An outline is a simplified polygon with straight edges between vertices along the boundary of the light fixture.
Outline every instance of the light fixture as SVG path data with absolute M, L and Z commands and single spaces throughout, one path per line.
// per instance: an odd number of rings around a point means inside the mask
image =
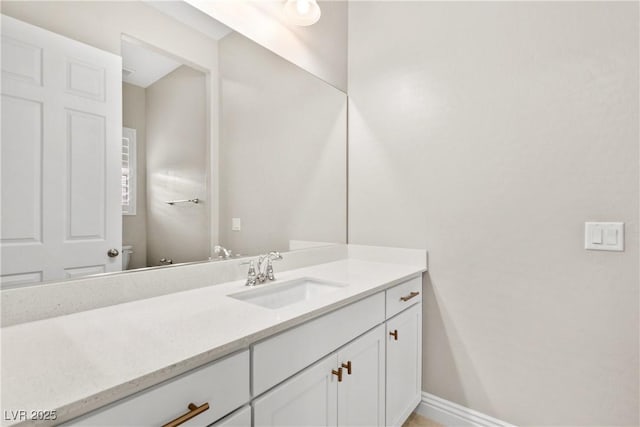
M 287 0 L 287 1 L 284 7 L 284 14 L 288 21 L 295 25 L 304 26 L 308 26 L 317 22 L 322 14 L 316 0 Z

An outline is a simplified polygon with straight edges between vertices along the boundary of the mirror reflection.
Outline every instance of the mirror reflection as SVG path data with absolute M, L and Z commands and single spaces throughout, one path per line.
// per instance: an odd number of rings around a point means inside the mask
M 346 242 L 346 94 L 207 16 L 216 30 L 211 42 L 218 55 L 215 68 L 196 64 L 143 39 L 122 35 L 120 52 L 123 61 L 114 74 L 113 55 L 88 45 L 86 52 L 77 52 L 78 62 L 66 65 L 67 81 L 78 90 L 59 87 L 60 99 L 42 103 L 43 115 L 59 118 L 59 122 L 43 121 L 30 104 L 19 101 L 30 96 L 24 80 L 6 70 L 21 68 L 3 56 L 2 173 L 2 289 L 103 273 L 255 255 L 273 250 L 282 251 Z M 65 115 L 53 110 L 61 98 Z M 123 121 L 115 120 L 104 111 L 116 111 Z M 36 148 L 41 134 L 42 150 Z M 90 92 L 101 85 L 103 92 Z
M 122 42 L 123 74 L 122 94 L 123 106 L 122 189 L 122 256 L 123 270 L 202 260 L 209 258 L 210 239 L 209 232 L 208 161 L 206 75 L 202 72 L 125 37 Z
M 346 241 L 346 95 L 237 33 L 231 33 L 220 41 L 219 52 L 221 86 L 220 183 L 219 240 L 222 245 L 244 254 L 254 254 L 272 250 L 285 251 L 294 248 Z

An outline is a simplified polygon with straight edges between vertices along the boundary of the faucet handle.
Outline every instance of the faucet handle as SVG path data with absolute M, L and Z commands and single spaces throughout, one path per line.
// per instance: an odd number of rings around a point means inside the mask
M 272 261 L 270 258 L 268 261 L 266 273 L 268 279 L 271 281 L 275 280 L 275 278 L 273 268 Z
M 255 265 L 254 261 L 250 261 L 249 265 L 249 269 L 247 275 L 247 280 L 245 285 L 248 286 L 253 286 L 256 284 L 257 276 Z
M 276 279 L 275 278 L 273 268 L 272 261 L 281 260 L 283 259 L 282 255 L 279 252 L 275 251 L 271 251 L 267 256 L 267 261 L 268 259 L 266 273 L 268 279 L 272 281 Z

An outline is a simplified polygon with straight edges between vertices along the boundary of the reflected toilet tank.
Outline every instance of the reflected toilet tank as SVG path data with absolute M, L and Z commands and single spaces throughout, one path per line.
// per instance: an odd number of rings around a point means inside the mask
M 129 269 L 130 259 L 131 261 L 131 256 L 133 253 L 133 249 L 132 245 L 123 245 L 122 248 L 122 270 L 126 270 Z

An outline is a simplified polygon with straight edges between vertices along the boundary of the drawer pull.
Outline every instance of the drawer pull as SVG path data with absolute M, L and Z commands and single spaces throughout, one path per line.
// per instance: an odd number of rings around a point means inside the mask
M 419 295 L 419 292 L 415 291 L 414 292 L 410 292 L 410 294 L 406 296 L 400 298 L 401 301 L 405 302 Z
M 341 367 L 336 371 L 337 370 L 332 370 L 332 374 L 337 376 L 338 378 L 338 382 L 342 382 L 342 367 Z
M 394 337 L 395 342 L 396 341 L 398 340 L 398 331 L 397 329 L 391 332 L 389 332 L 389 335 L 393 337 Z
M 189 403 L 188 407 L 189 411 L 185 414 L 162 426 L 165 427 L 176 427 L 180 425 L 202 413 L 209 409 L 209 404 L 205 403 L 199 407 L 192 403 Z
M 347 370 L 347 374 L 350 375 L 351 375 L 352 371 L 352 365 L 351 361 L 347 361 L 347 363 L 342 363 L 342 365 L 341 366 Z

